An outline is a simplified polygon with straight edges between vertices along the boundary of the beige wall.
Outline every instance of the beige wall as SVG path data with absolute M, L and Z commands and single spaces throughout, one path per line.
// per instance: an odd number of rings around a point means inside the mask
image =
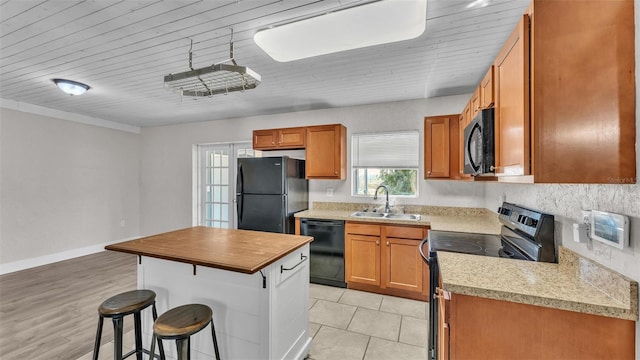
M 141 185 L 141 234 L 145 235 L 192 225 L 192 148 L 194 144 L 242 141 L 251 141 L 251 129 L 259 129 L 322 124 L 341 123 L 347 127 L 348 140 L 353 133 L 419 129 L 422 138 L 424 116 L 459 113 L 468 99 L 468 95 L 409 101 L 271 115 L 170 126 L 142 128 Z M 420 181 L 420 197 L 412 199 L 402 198 L 396 200 L 398 204 L 415 203 L 419 204 L 484 207 L 484 185 L 451 181 Z M 351 175 L 349 173 L 346 180 L 310 180 L 310 201 L 372 202 L 371 198 L 351 197 L 350 192 Z M 326 197 L 326 187 L 334 188 L 334 197 Z M 350 163 L 350 147 L 348 146 L 348 166 Z M 264 156 L 271 156 L 277 153 L 265 152 Z M 294 151 L 291 156 L 299 155 L 300 151 Z M 424 152 L 420 149 L 420 162 Z M 422 170 L 419 176 L 423 177 Z
M 2 273 L 98 251 L 107 243 L 136 236 L 140 233 L 139 175 L 140 138 L 138 134 L 78 123 L 30 113 L 0 108 L 0 194 L 1 198 L 0 261 Z M 120 226 L 121 220 L 125 220 L 125 227 Z

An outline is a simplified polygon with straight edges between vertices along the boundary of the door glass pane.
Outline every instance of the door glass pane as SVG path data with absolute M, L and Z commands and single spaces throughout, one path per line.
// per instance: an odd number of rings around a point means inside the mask
M 209 202 L 213 201 L 213 195 L 212 187 L 210 186 L 205 186 L 206 197 L 205 197 L 207 202 Z
M 229 174 L 228 169 L 224 168 L 222 168 L 221 171 L 221 177 L 220 184 L 224 185 L 228 185 L 228 178 Z
M 229 195 L 229 187 L 227 186 L 221 186 L 220 189 L 220 195 L 222 199 L 227 199 Z
M 226 221 L 228 221 L 228 205 L 226 204 L 222 204 L 221 207 L 221 220 Z

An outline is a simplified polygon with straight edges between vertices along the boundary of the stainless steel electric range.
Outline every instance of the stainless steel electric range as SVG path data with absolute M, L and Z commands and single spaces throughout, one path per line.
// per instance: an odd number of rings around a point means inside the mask
M 430 272 L 429 330 L 429 358 L 433 360 L 437 359 L 438 317 L 438 301 L 434 301 L 440 276 L 437 260 L 437 251 L 444 251 L 462 253 L 483 256 L 499 257 L 531 261 L 556 262 L 556 248 L 554 234 L 554 216 L 510 203 L 504 202 L 498 210 L 498 216 L 502 226 L 500 235 L 495 235 L 442 231 L 429 231 L 428 237 L 422 241 L 419 248 L 421 255 L 429 266 Z

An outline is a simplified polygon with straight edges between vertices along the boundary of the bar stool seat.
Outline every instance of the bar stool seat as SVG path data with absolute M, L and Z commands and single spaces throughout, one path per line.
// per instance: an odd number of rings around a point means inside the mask
M 141 311 L 152 305 L 153 320 L 157 319 L 157 313 L 155 305 L 156 293 L 150 290 L 133 290 L 127 292 L 121 293 L 107 299 L 98 307 L 99 319 L 96 337 L 94 347 L 93 360 L 98 359 L 102 331 L 104 318 L 112 318 L 114 329 L 114 360 L 121 360 L 135 353 L 138 360 L 142 360 L 142 354 L 146 351 L 142 348 Z M 134 314 L 135 344 L 135 349 L 122 356 L 123 318 L 129 314 Z
M 178 360 L 186 360 L 190 359 L 190 336 L 204 329 L 207 325 L 211 324 L 212 337 L 216 359 L 220 360 L 219 352 L 213 320 L 213 313 L 210 307 L 200 304 L 187 304 L 169 310 L 158 317 L 153 327 L 154 333 L 150 351 L 153 355 L 155 348 L 155 340 L 157 339 L 159 345 L 161 359 L 165 358 L 164 351 L 162 347 L 162 340 L 175 340 L 178 353 Z

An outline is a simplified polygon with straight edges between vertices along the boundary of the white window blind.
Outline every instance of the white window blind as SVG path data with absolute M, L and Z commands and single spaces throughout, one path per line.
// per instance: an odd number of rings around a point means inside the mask
M 419 131 L 405 131 L 403 132 L 363 134 L 356 134 L 352 135 L 352 167 L 357 168 L 419 168 Z

